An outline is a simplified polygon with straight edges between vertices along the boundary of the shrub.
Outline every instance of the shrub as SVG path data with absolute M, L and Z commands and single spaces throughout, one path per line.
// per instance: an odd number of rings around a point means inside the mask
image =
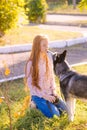
M 63 116 L 59 117 L 55 115 L 53 116 L 55 117 L 48 119 L 50 118 L 45 117 L 39 110 L 35 109 L 29 109 L 25 112 L 27 113 L 22 117 L 18 119 L 14 125 L 14 129 L 17 130 L 63 130 L 68 124 L 67 116 L 65 113 Z
M 31 109 L 26 112 L 25 116 L 22 117 L 18 119 L 14 126 L 14 130 L 16 128 L 18 130 L 24 130 L 22 129 L 27 130 L 35 130 L 36 127 L 38 129 L 36 130 L 40 129 L 43 130 L 44 128 L 44 119 L 45 121 L 46 117 L 44 117 L 42 113 L 36 109 Z
M 81 2 L 79 4 L 79 8 L 82 10 L 86 9 L 87 11 L 87 0 L 81 0 Z
M 9 29 L 15 26 L 18 20 L 18 18 L 21 7 L 23 7 L 24 3 L 23 0 L 0 0 L 0 36 L 4 35 L 5 32 Z
M 30 22 L 37 23 L 44 23 L 46 20 L 47 4 L 45 0 L 28 0 L 28 2 L 26 2 L 26 6 L 25 7 L 26 13 Z

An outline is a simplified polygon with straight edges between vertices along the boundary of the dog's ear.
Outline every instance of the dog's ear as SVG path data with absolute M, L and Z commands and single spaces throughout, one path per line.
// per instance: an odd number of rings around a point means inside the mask
M 61 62 L 64 61 L 66 56 L 67 50 L 64 50 L 62 54 L 60 54 L 60 58 Z

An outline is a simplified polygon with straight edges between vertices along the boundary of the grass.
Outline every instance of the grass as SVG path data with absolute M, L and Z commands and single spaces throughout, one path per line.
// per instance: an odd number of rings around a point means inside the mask
M 48 29 L 44 28 L 44 29 L 37 25 L 31 25 L 33 26 L 27 25 L 23 25 L 23 26 L 16 28 L 12 30 L 2 38 L 0 40 L 0 46 L 9 45 L 21 44 L 32 43 L 32 41 L 35 36 L 35 35 L 40 34 L 44 34 L 48 35 L 49 39 L 52 40 L 62 40 L 69 39 L 73 38 L 82 37 L 82 34 L 81 33 L 73 32 L 61 31 Z
M 24 99 L 28 94 L 29 96 L 29 92 L 25 92 L 24 87 L 25 87 L 25 83 L 24 83 L 23 79 L 21 79 L 19 80 L 12 81 L 5 83 L 1 84 L 1 86 L 4 92 L 4 89 L 6 84 L 9 88 L 9 94 L 11 102 L 12 120 L 13 126 L 13 130 L 50 130 L 48 129 L 53 130 L 87 130 L 87 103 L 83 102 L 79 100 L 77 100 L 76 106 L 76 110 L 74 122 L 69 122 L 66 114 L 62 115 L 61 117 L 57 117 L 55 116 L 51 119 L 46 118 L 40 111 L 33 109 L 26 108 L 26 112 L 22 117 L 20 114 L 19 118 L 14 118 L 14 113 L 21 112 L 24 103 Z M 5 103 L 3 101 L 0 105 L 0 130 L 9 130 L 9 120 L 7 114 L 7 108 Z M 85 74 L 87 74 L 87 65 L 79 65 L 81 66 L 77 66 L 73 67 L 74 69 L 80 73 Z M 56 78 L 56 82 L 58 85 L 58 81 Z M 1 90 L 0 92 L 0 97 L 1 95 Z
M 73 67 L 73 69 L 74 69 L 78 72 L 84 74 L 86 74 L 87 76 L 87 64 L 83 64 L 85 65 L 78 65 Z
M 72 21 L 73 20 L 67 22 L 66 20 L 66 22 L 62 22 L 62 23 L 66 23 L 68 25 L 74 26 L 83 27 L 87 26 L 87 20 L 80 20 Z M 58 22 L 59 23 L 60 25 L 60 22 Z
M 55 2 L 49 2 L 49 3 L 48 6 L 49 4 L 48 9 L 48 13 L 53 13 L 66 14 L 87 14 L 87 10 L 83 9 L 85 10 L 80 10 L 77 5 L 76 10 L 75 8 L 74 10 L 72 5 L 62 4 L 58 4 L 58 2 L 53 3 Z

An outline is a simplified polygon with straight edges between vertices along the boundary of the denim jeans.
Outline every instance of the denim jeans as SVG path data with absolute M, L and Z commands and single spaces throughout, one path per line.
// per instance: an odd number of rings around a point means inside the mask
M 32 96 L 32 99 L 36 105 L 37 109 L 39 109 L 46 117 L 51 118 L 55 115 L 60 116 L 62 112 L 62 111 L 66 111 L 67 109 L 66 105 L 63 100 L 59 99 L 58 103 L 54 104 L 48 101 L 43 98 L 41 98 L 37 96 Z

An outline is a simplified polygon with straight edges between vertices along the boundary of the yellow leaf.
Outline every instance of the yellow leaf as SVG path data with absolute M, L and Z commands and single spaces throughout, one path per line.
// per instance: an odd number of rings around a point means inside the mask
M 0 97 L 0 103 L 4 102 L 3 101 L 2 97 L 1 99 Z
M 11 69 L 7 68 L 5 70 L 5 76 L 8 76 L 10 74 L 10 70 Z
M 17 118 L 20 116 L 20 112 L 16 113 L 14 113 L 14 117 Z
M 6 77 L 7 76 L 10 74 L 10 68 L 9 70 L 8 66 L 5 61 L 2 61 L 5 71 L 4 73 Z
M 16 118 L 18 118 L 19 114 L 18 116 L 18 113 L 15 113 L 14 116 Z

